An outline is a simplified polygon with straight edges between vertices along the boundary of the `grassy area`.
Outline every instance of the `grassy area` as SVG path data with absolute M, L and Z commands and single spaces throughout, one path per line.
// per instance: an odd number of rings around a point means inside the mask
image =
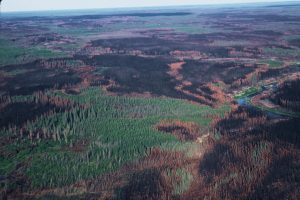
M 203 127 L 207 127 L 212 120 L 206 116 L 209 114 L 221 115 L 230 110 L 229 106 L 224 106 L 220 108 L 216 109 L 206 106 L 201 106 L 190 104 L 186 101 L 163 98 L 155 98 L 151 99 L 107 96 L 101 92 L 100 88 L 91 88 L 84 91 L 79 95 L 69 95 L 59 92 L 48 94 L 69 99 L 86 106 L 83 108 L 78 106 L 68 112 L 58 113 L 51 116 L 44 116 L 35 121 L 27 124 L 27 129 L 34 133 L 39 130 L 43 130 L 43 134 L 50 135 L 50 139 L 33 139 L 35 140 L 23 139 L 17 140 L 13 143 L 4 147 L 9 155 L 16 155 L 2 158 L 1 174 L 9 174 L 19 163 L 29 163 L 26 171 L 26 175 L 29 179 L 33 188 L 60 187 L 73 183 L 80 180 L 92 178 L 98 175 L 116 170 L 125 163 L 138 159 L 145 155 L 150 148 L 155 147 L 160 147 L 164 148 L 178 144 L 175 150 L 183 150 L 188 147 L 190 143 L 180 142 L 172 135 L 156 131 L 153 127 L 157 123 L 163 119 L 178 119 L 184 121 L 192 121 Z M 0 134 L 3 137 L 14 134 L 6 131 Z
M 292 65 L 300 65 L 300 61 L 295 61 L 293 62 L 289 63 Z
M 192 181 L 193 181 L 193 177 L 191 173 L 188 170 L 184 169 L 177 169 L 176 172 L 176 176 L 180 177 L 180 182 L 177 183 L 174 188 L 174 194 L 178 195 L 181 194 L 189 189 L 190 186 Z
M 261 92 L 261 88 L 259 87 L 250 87 L 242 91 L 233 97 L 236 99 L 237 99 L 249 96 L 259 92 L 260 90 Z
M 265 60 L 267 61 L 262 61 L 263 64 L 269 64 L 267 65 L 271 68 L 278 68 L 283 66 L 284 62 L 276 60 Z
M 290 49 L 274 48 L 264 48 L 264 52 L 268 54 L 270 54 L 276 56 L 284 56 L 286 57 L 287 55 L 298 56 L 300 55 L 300 49 Z
M 37 48 L 35 47 L 27 48 L 19 46 L 12 42 L 8 41 L 4 39 L 0 39 L 0 66 L 8 65 L 13 64 L 18 64 L 33 61 L 37 59 L 41 59 L 44 58 L 44 59 L 57 57 L 61 57 L 65 56 L 65 54 L 61 52 L 55 52 L 47 49 Z

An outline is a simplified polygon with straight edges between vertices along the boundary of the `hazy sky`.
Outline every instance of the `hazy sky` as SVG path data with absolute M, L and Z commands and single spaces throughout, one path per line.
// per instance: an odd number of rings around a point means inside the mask
M 237 3 L 260 2 L 272 2 L 285 1 L 283 0 L 3 0 L 2 5 L 2 11 L 6 12 L 9 11 L 14 11 L 49 10 L 55 10 L 76 9 L 99 8 L 108 8 L 131 7 L 140 7 L 157 6 L 180 5 L 186 5 L 209 4 Z

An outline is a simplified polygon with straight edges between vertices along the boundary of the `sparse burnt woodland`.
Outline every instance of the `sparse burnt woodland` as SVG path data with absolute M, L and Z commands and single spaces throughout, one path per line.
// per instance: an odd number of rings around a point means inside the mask
M 273 121 L 269 119 L 261 113 L 247 110 L 248 109 L 239 109 L 226 116 L 224 119 L 216 120 L 216 128 L 214 131 L 221 139 L 215 141 L 211 150 L 207 152 L 199 163 L 199 175 L 204 178 L 194 184 L 186 195 L 186 199 L 203 198 L 206 196 L 213 199 L 265 199 L 266 196 L 273 199 L 280 199 L 285 198 L 296 199 L 298 195 L 298 189 L 299 157 L 299 119 L 284 120 L 279 122 Z M 288 132 L 286 127 L 291 127 Z M 289 184 L 288 188 L 284 187 Z
M 281 106 L 291 110 L 300 111 L 300 80 L 295 80 L 291 81 L 288 81 L 283 83 L 278 87 L 280 87 L 276 93 L 274 94 L 273 101 Z

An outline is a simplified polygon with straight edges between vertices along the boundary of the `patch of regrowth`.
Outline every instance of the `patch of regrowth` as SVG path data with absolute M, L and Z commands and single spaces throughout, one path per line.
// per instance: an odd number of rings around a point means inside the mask
M 235 100 L 236 99 L 247 97 L 255 94 L 261 91 L 262 90 L 261 87 L 248 87 L 246 88 L 234 96 Z
M 193 180 L 193 175 L 186 169 L 182 168 L 178 168 L 175 172 L 174 174 L 178 179 L 179 180 L 174 183 L 173 193 L 174 195 L 178 195 L 182 194 L 187 191 L 190 187 L 191 184 Z
M 262 64 L 266 64 L 271 68 L 278 68 L 283 66 L 284 64 L 284 62 L 276 60 L 270 59 L 272 60 L 266 60 L 261 62 Z

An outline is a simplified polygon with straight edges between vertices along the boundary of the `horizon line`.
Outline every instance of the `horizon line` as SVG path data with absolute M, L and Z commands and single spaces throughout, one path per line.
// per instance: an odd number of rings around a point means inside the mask
M 74 11 L 93 10 L 101 10 L 120 9 L 118 10 L 126 9 L 130 10 L 131 9 L 143 9 L 148 8 L 146 9 L 157 8 L 167 8 L 184 7 L 188 7 L 207 6 L 220 6 L 220 7 L 236 5 L 244 5 L 263 4 L 283 4 L 287 5 L 291 3 L 300 5 L 300 0 L 296 0 L 298 1 L 283 1 L 263 2 L 250 2 L 230 3 L 220 3 L 222 4 L 214 3 L 193 4 L 171 5 L 159 5 L 143 6 L 139 6 L 133 7 L 135 6 L 109 7 L 87 8 L 79 9 L 81 8 L 75 9 L 77 8 L 63 9 L 59 9 L 39 10 L 30 10 L 10 11 L 0 11 L 4 14 L 5 13 L 22 13 L 27 12 L 25 13 L 34 12 L 41 12 L 60 11 Z

